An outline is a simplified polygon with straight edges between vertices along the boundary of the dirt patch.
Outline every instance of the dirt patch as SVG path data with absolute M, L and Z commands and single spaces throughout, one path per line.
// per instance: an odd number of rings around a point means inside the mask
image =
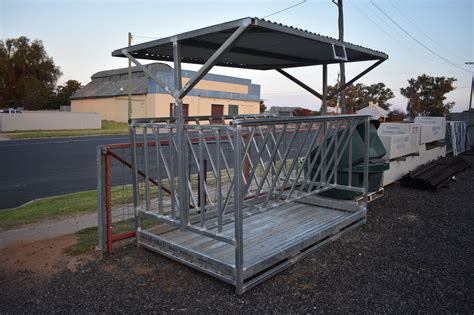
M 105 264 L 103 265 L 99 265 L 99 269 L 105 272 L 109 273 L 113 273 L 117 271 L 117 267 L 115 265 L 109 264 Z
M 0 249 L 0 268 L 7 273 L 15 282 L 25 284 L 50 278 L 54 275 L 66 269 L 74 273 L 80 265 L 91 260 L 93 255 L 88 255 L 73 257 L 67 256 L 63 251 L 68 247 L 76 243 L 77 239 L 77 235 L 66 235 L 51 239 L 34 241 L 19 241 Z
M 137 275 L 148 275 L 152 274 L 155 270 L 155 268 L 151 266 L 144 264 L 139 264 L 135 266 L 133 270 Z

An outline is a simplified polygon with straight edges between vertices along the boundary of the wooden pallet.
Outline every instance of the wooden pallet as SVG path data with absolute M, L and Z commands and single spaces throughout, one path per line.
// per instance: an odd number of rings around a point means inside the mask
M 369 203 L 375 200 L 384 196 L 384 188 L 380 188 L 378 191 L 372 192 L 368 194 L 368 201 Z M 362 204 L 363 200 L 364 200 L 363 196 L 360 196 L 355 199 L 358 204 Z

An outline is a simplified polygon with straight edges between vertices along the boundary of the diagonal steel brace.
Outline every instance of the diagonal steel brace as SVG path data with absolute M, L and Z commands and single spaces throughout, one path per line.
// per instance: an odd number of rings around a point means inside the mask
M 160 80 L 147 68 L 141 64 L 141 63 L 128 53 L 126 49 L 122 49 L 122 53 L 138 67 L 151 79 L 162 88 L 169 94 L 174 97 L 174 95 L 172 91 L 165 83 Z

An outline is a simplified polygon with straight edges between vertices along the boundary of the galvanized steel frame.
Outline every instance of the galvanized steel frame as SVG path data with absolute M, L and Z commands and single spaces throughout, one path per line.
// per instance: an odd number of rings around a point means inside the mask
M 149 247 L 154 247 L 139 238 L 144 237 L 152 237 L 159 243 L 158 236 L 151 236 L 142 230 L 140 223 L 141 215 L 150 216 L 172 225 L 178 226 L 183 231 L 189 231 L 227 243 L 235 246 L 235 261 L 234 276 L 232 280 L 226 279 L 235 285 L 238 293 L 243 293 L 246 289 L 263 280 L 268 276 L 281 270 L 281 266 L 275 267 L 251 283 L 244 284 L 243 237 L 243 228 L 245 187 L 242 176 L 233 176 L 233 207 L 235 226 L 234 238 L 230 239 L 221 235 L 222 223 L 222 214 L 218 216 L 218 233 L 214 234 L 190 224 L 189 213 L 189 186 L 186 169 L 186 164 L 191 157 L 187 155 L 186 145 L 187 141 L 186 129 L 204 130 L 210 128 L 217 131 L 216 142 L 220 141 L 220 132 L 232 133 L 232 139 L 234 150 L 234 174 L 242 174 L 246 154 L 243 128 L 254 126 L 259 129 L 262 125 L 292 124 L 318 121 L 322 127 L 322 137 L 326 140 L 329 123 L 342 119 L 354 119 L 355 116 L 347 116 L 289 119 L 276 118 L 248 120 L 234 120 L 232 126 L 211 126 L 207 127 L 202 125 L 186 126 L 185 122 L 193 119 L 183 117 L 183 99 L 192 89 L 210 70 L 218 61 L 221 56 L 231 49 L 237 40 L 244 35 L 248 27 L 253 23 L 263 24 L 267 27 L 290 33 L 296 31 L 264 21 L 249 18 L 212 27 L 212 30 L 235 29 L 221 47 L 207 60 L 196 74 L 182 88 L 180 41 L 192 37 L 209 32 L 210 28 L 195 31 L 168 38 L 121 49 L 121 54 L 127 57 L 155 82 L 175 99 L 176 113 L 175 121 L 171 119 L 164 120 L 156 119 L 131 119 L 130 124 L 130 134 L 132 146 L 132 157 L 136 229 L 139 233 L 137 239 L 139 244 Z M 159 136 L 159 130 L 154 129 L 160 123 L 164 124 L 157 128 L 168 128 L 170 141 L 176 147 L 178 178 L 178 187 L 172 187 L 172 200 L 178 202 L 179 218 L 153 214 L 149 210 L 149 204 L 145 205 L 147 210 L 139 209 L 138 204 L 139 189 L 138 183 L 136 127 L 144 128 L 143 134 L 145 155 L 147 155 L 147 128 L 152 128 L 154 134 Z M 166 41 L 173 42 L 174 89 L 170 88 L 133 57 L 133 51 L 143 47 L 150 47 Z M 276 70 L 314 95 L 322 100 L 322 114 L 327 112 L 327 101 L 343 89 L 383 62 L 387 58 L 384 54 L 368 50 L 367 52 L 379 56 L 380 60 L 330 95 L 327 94 L 327 63 L 323 63 L 323 93 L 319 93 L 281 69 Z M 337 184 L 337 172 L 328 174 L 326 162 L 323 158 L 318 173 L 321 169 L 321 179 L 317 187 L 317 192 L 332 188 L 341 188 L 356 191 L 362 190 L 355 187 L 346 187 Z M 368 156 L 369 142 L 366 140 L 364 159 L 364 185 L 362 189 L 364 200 L 363 211 L 367 207 L 368 179 Z M 221 278 L 218 272 L 210 271 L 188 261 L 185 263 Z M 145 168 L 146 180 L 146 199 L 150 199 L 149 192 L 148 170 Z M 313 34 L 305 35 L 323 42 L 329 41 L 326 38 Z M 265 168 L 265 178 L 270 171 L 275 172 L 275 167 L 272 163 Z M 325 140 L 321 144 L 322 152 L 327 153 L 327 146 L 332 147 L 332 142 L 327 144 Z M 369 118 L 365 116 L 365 135 L 368 140 Z M 281 153 L 274 148 L 271 152 L 272 160 L 278 153 L 281 162 Z M 352 49 L 365 51 L 365 48 L 353 45 Z M 257 192 L 261 192 L 263 181 L 258 186 Z M 336 184 L 329 184 L 332 175 Z M 271 190 L 275 187 L 276 182 L 272 182 Z M 204 188 L 204 183 L 199 183 L 200 187 Z M 217 207 L 222 212 L 222 204 Z M 198 139 L 202 140 L 202 132 Z M 349 183 L 352 175 L 350 170 Z M 336 155 L 334 161 L 339 161 Z M 282 171 L 281 164 L 278 173 Z M 173 130 L 177 133 L 174 137 Z M 349 151 L 352 152 L 352 144 Z M 220 171 L 220 165 L 216 168 Z M 310 181 L 313 186 L 314 180 Z
M 144 153 L 145 201 L 144 209 L 136 204 L 138 240 L 139 245 L 147 247 L 199 269 L 235 285 L 239 294 L 280 270 L 283 266 L 270 259 L 267 263 L 270 269 L 256 280 L 246 281 L 252 271 L 244 267 L 243 219 L 254 213 L 270 210 L 281 205 L 280 201 L 287 203 L 299 200 L 310 205 L 315 202 L 321 206 L 354 212 L 354 216 L 340 224 L 340 228 L 365 221 L 365 210 L 367 206 L 368 178 L 368 143 L 364 148 L 364 184 L 362 188 L 351 186 L 351 180 L 346 186 L 337 183 L 337 167 L 342 158 L 337 151 L 349 147 L 349 159 L 351 159 L 352 144 L 349 145 L 358 123 L 363 122 L 366 130 L 364 136 L 368 139 L 369 116 L 363 115 L 340 115 L 336 116 L 306 117 L 296 118 L 237 119 L 228 125 L 183 125 L 183 134 L 185 138 L 183 153 L 190 152 L 189 159 L 194 160 L 199 174 L 198 181 L 198 194 L 210 194 L 203 175 L 203 157 L 204 151 L 210 161 L 216 181 L 216 204 L 213 218 L 217 219 L 215 232 L 209 229 L 206 209 L 202 204 L 198 205 L 192 193 L 187 193 L 191 200 L 178 197 L 179 218 L 174 213 L 173 209 L 169 215 L 158 208 L 158 213 L 150 212 L 149 193 L 149 174 L 147 156 L 152 145 L 156 151 L 157 163 L 163 163 L 166 171 L 164 175 L 170 183 L 173 201 L 176 197 L 172 183 L 175 177 L 171 172 L 162 153 L 160 143 L 164 140 L 178 152 L 176 142 L 178 136 L 176 123 L 159 123 L 147 122 L 143 119 L 130 122 L 132 141 L 135 147 L 132 151 L 132 159 L 136 166 L 137 129 L 142 129 L 143 142 L 140 143 Z M 140 217 L 150 217 L 184 230 L 235 246 L 235 264 L 232 272 L 226 271 L 229 267 L 201 253 L 167 242 L 167 240 L 142 229 L 140 223 Z M 307 197 L 332 188 L 343 189 L 362 193 L 365 199 L 360 208 L 355 204 L 349 207 L 338 201 L 331 201 L 316 199 L 305 201 Z M 307 169 L 313 169 L 318 159 L 322 161 L 313 176 L 310 172 L 302 176 L 303 168 L 296 169 L 295 159 L 300 155 L 303 149 L 305 153 L 303 159 L 308 161 Z M 221 140 L 226 140 L 233 151 L 234 157 L 232 166 L 227 161 L 221 147 Z M 229 220 L 229 215 L 233 215 L 234 235 L 231 239 L 222 233 L 224 222 Z M 228 174 L 234 172 L 227 193 L 222 193 L 221 183 L 222 169 Z M 179 179 L 180 186 L 192 190 L 191 182 L 185 165 L 183 177 Z M 201 211 L 199 217 L 192 223 L 189 218 L 190 204 Z M 297 153 L 288 169 L 289 149 L 296 146 Z M 290 134 L 289 140 L 285 149 L 280 149 L 283 137 Z M 261 178 L 256 178 L 255 174 L 257 167 L 263 167 Z M 251 171 L 246 173 L 243 166 L 248 158 Z M 148 142 L 149 129 L 155 138 L 155 144 Z M 214 141 L 214 157 L 213 157 L 207 141 Z M 256 191 L 250 194 L 249 186 L 255 180 Z M 225 212 L 228 205 L 232 205 L 233 214 Z M 300 133 L 303 138 L 303 142 L 294 142 Z M 180 252 L 187 252 L 188 258 L 179 257 Z M 287 185 L 292 173 L 294 178 L 291 186 Z M 159 139 L 160 134 L 169 136 L 167 140 Z M 311 150 L 319 140 L 318 151 Z M 250 147 L 255 152 L 253 157 L 249 155 Z M 332 128 L 332 136 L 328 136 L 328 128 Z M 335 228 L 334 235 L 339 235 L 339 228 Z M 349 162 L 349 173 L 352 173 L 352 164 Z M 264 154 L 267 158 L 266 163 L 261 159 Z M 255 272 L 262 270 L 263 266 L 258 266 Z M 170 130 L 167 134 L 159 130 Z M 260 138 L 260 145 L 255 139 Z M 266 184 L 266 191 L 261 190 Z M 177 248 L 170 252 L 172 246 Z M 172 156 L 167 160 L 174 161 Z M 320 248 L 317 244 L 312 248 Z M 193 145 L 199 146 L 194 150 Z

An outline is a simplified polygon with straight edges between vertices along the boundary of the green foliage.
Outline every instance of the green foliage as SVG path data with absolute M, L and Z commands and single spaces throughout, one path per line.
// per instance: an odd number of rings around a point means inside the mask
M 78 237 L 78 242 L 65 249 L 65 253 L 68 255 L 73 256 L 84 254 L 94 249 L 98 242 L 98 227 L 97 226 L 93 227 L 90 227 L 79 231 L 75 233 Z
M 439 77 L 434 77 L 424 74 L 415 78 L 408 79 L 408 86 L 400 90 L 400 93 L 408 99 L 408 103 L 407 110 L 412 117 L 420 115 L 423 116 L 443 116 L 449 113 L 451 108 L 454 106 L 455 102 L 444 102 L 446 99 L 445 95 L 456 88 L 452 85 L 457 79 L 450 77 L 447 78 L 443 76 Z
M 69 80 L 63 85 L 59 85 L 55 90 L 50 96 L 48 102 L 43 106 L 47 109 L 58 109 L 62 106 L 66 106 L 70 105 L 70 97 L 78 90 L 83 87 L 80 81 L 73 80 Z
M 345 90 L 346 100 L 346 107 L 349 113 L 354 113 L 359 110 L 367 106 L 368 106 L 369 102 L 372 102 L 385 109 L 388 110 L 391 105 L 388 100 L 394 97 L 394 95 L 390 88 L 387 88 L 384 83 L 380 82 L 368 86 L 361 83 L 356 84 L 348 86 Z M 337 97 L 335 97 L 328 101 L 328 106 L 336 107 Z M 328 86 L 328 93 L 330 94 L 337 90 L 338 83 L 334 86 Z
M 42 41 L 38 40 L 31 41 L 26 37 L 22 36 L 15 39 L 0 40 L 0 104 L 12 107 L 23 107 L 27 109 L 41 109 L 48 102 L 57 81 L 61 74 L 59 67 L 55 66 L 52 58 L 48 56 L 44 48 Z
M 311 110 L 303 108 L 297 108 L 293 110 L 292 113 L 293 116 L 311 116 Z
M 267 108 L 265 104 L 264 105 L 264 100 L 260 100 L 260 113 L 264 113 L 265 112 Z
M 0 229 L 12 229 L 23 225 L 59 219 L 71 216 L 97 212 L 97 191 L 93 190 L 50 197 L 36 200 L 16 208 L 8 209 L 0 211 Z M 111 188 L 112 202 L 112 206 L 116 205 L 120 205 L 133 202 L 133 195 L 128 191 L 131 187 L 117 186 Z
M 0 228 L 5 229 L 11 229 L 22 225 L 45 221 L 79 214 L 91 213 L 97 210 L 97 191 L 85 191 L 87 192 L 82 192 L 40 199 L 19 207 L 7 210 L 2 210 L 0 213 Z
M 123 135 L 128 134 L 128 124 L 123 122 L 118 122 L 112 121 L 102 120 L 102 129 L 88 129 L 80 130 L 82 129 L 72 130 L 44 130 L 26 131 L 22 131 L 6 132 L 1 135 L 11 139 L 22 139 L 43 138 L 66 137 L 79 136 L 102 135 Z
M 404 112 L 400 110 L 397 109 L 389 111 L 387 121 L 390 122 L 399 122 L 403 121 L 406 117 L 407 116 L 405 112 Z
M 312 111 L 308 109 L 298 107 L 292 111 L 292 115 L 297 117 L 298 116 L 311 116 L 320 115 L 320 112 L 318 111 Z

